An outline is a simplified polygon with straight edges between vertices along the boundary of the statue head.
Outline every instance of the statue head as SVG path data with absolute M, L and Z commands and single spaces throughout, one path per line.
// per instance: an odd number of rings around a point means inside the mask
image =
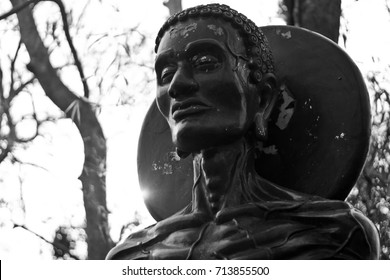
M 248 135 L 256 135 L 260 140 L 267 137 L 267 122 L 276 99 L 275 89 L 276 85 L 272 55 L 267 40 L 261 30 L 250 20 L 243 15 L 225 5 L 211 4 L 199 6 L 185 10 L 169 18 L 160 30 L 157 37 L 155 50 L 157 54 L 155 66 L 157 78 L 157 101 L 158 107 L 170 126 L 173 142 L 179 150 L 188 153 L 196 152 L 210 147 L 227 144 Z

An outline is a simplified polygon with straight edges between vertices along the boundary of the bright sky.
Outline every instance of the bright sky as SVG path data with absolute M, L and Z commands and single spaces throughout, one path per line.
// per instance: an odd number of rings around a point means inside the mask
M 22 189 L 25 202 L 26 216 L 20 211 L 11 212 L 0 207 L 0 258 L 36 258 L 51 259 L 50 247 L 25 231 L 12 229 L 11 219 L 16 222 L 25 223 L 32 229 L 50 240 L 55 229 L 60 223 L 78 225 L 83 223 L 83 211 L 81 187 L 77 179 L 82 169 L 82 143 L 73 124 L 66 120 L 60 122 L 58 127 L 49 131 L 54 133 L 48 156 L 37 156 L 47 144 L 44 140 L 39 141 L 26 159 L 45 166 L 49 171 L 30 166 L 17 170 L 9 166 L 0 165 L 0 192 L 4 199 L 16 202 L 20 195 L 19 189 L 20 183 L 16 173 L 25 175 Z M 106 105 L 99 117 L 107 139 L 108 150 L 107 167 L 107 197 L 110 213 L 111 235 L 117 241 L 121 227 L 132 219 L 134 212 L 138 211 L 143 218 L 143 227 L 153 222 L 144 206 L 138 183 L 136 161 L 136 156 L 138 137 L 143 118 L 149 105 L 154 97 L 154 91 L 151 87 L 146 93 L 136 95 L 134 106 L 114 106 L 113 102 L 120 94 L 114 91 L 101 101 Z M 346 50 L 365 74 L 369 70 L 380 70 L 390 63 L 390 38 L 388 34 L 390 27 L 390 17 L 386 10 L 382 1 L 361 0 L 357 2 L 353 0 L 343 0 L 344 15 L 348 20 L 349 33 Z M 137 1 L 118 0 L 109 2 L 119 8 L 117 12 L 102 6 L 96 1 L 92 1 L 84 22 L 90 24 L 96 33 L 114 33 L 139 24 L 140 31 L 150 35 L 152 40 L 168 15 L 168 9 L 162 5 L 162 0 L 145 0 Z M 281 19 L 275 17 L 278 8 L 277 0 L 243 0 L 239 1 L 227 0 L 218 2 L 227 4 L 254 20 L 258 25 L 275 24 L 283 24 Z M 70 72 L 65 77 L 67 84 L 76 92 L 80 92 L 80 84 L 73 82 L 79 80 Z M 86 1 L 66 0 L 65 5 L 75 11 L 80 10 Z M 183 8 L 214 1 L 183 0 Z M 52 9 L 41 9 L 39 16 L 53 16 Z M 99 64 L 108 63 L 110 53 L 99 58 Z M 137 73 L 129 72 L 128 79 L 138 80 Z M 78 47 L 83 47 L 83 38 L 75 42 Z M 373 63 L 372 57 L 381 59 L 382 64 Z M 62 59 L 60 53 L 55 55 L 58 64 Z M 140 89 L 135 86 L 133 90 L 136 94 Z M 93 62 L 85 68 L 93 67 Z M 16 209 L 20 205 L 10 205 Z M 150 55 L 142 53 L 138 56 Z

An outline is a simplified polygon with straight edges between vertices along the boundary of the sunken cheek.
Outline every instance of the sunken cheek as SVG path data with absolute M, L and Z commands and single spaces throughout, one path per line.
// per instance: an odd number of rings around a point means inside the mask
M 201 93 L 208 93 L 203 97 L 210 102 L 214 107 L 222 109 L 227 108 L 230 110 L 235 110 L 235 108 L 241 104 L 242 97 L 233 81 L 231 76 L 229 80 L 223 79 L 217 80 L 213 80 L 207 87 L 201 88 Z

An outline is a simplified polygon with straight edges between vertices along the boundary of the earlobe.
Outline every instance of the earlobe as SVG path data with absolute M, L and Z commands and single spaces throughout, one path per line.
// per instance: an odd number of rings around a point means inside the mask
M 255 135 L 258 140 L 263 142 L 267 140 L 268 133 L 267 126 L 267 121 L 264 117 L 264 114 L 261 112 L 257 112 L 255 115 L 254 119 L 255 129 Z
M 260 96 L 260 102 L 258 111 L 255 114 L 254 120 L 255 128 L 255 132 L 256 138 L 260 141 L 266 141 L 268 136 L 268 121 L 270 117 L 276 103 L 277 98 L 276 85 L 276 79 L 274 75 L 268 72 L 263 78 L 262 82 L 258 85 L 258 89 Z

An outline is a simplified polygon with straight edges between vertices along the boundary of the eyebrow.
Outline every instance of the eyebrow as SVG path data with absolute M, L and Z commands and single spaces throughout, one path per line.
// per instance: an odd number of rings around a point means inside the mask
M 185 49 L 185 52 L 191 52 L 195 49 L 198 49 L 200 46 L 203 50 L 204 49 L 208 47 L 216 48 L 222 50 L 226 50 L 225 46 L 220 42 L 214 39 L 206 38 L 208 39 L 200 39 L 193 42 L 188 43 Z
M 168 59 L 168 58 L 173 57 L 174 53 L 174 50 L 171 48 L 157 55 L 155 61 L 155 67 L 154 65 L 155 70 L 158 69 L 159 65 L 160 67 L 162 63 Z
M 209 48 L 223 51 L 227 51 L 227 48 L 220 42 L 214 39 L 206 38 L 208 39 L 201 39 L 188 43 L 185 48 L 179 55 L 179 56 L 194 52 L 207 50 Z M 156 71 L 161 67 L 164 62 L 174 57 L 175 51 L 171 48 L 159 54 L 158 54 L 155 60 L 155 69 Z

